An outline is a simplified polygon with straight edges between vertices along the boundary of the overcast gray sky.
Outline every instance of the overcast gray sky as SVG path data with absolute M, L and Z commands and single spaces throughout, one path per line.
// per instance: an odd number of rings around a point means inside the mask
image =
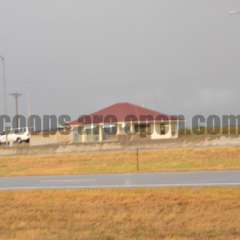
M 27 95 L 31 93 L 33 112 L 41 114 L 46 113 L 67 113 L 74 117 L 84 113 L 88 113 L 117 102 L 126 101 L 152 108 L 167 113 L 182 113 L 188 116 L 197 113 L 207 114 L 212 113 L 239 113 L 240 87 L 240 15 L 229 16 L 228 11 L 234 9 L 240 9 L 240 0 L 83 0 L 0 0 L 0 54 L 6 57 L 7 70 L 8 92 L 19 91 L 25 94 L 21 101 L 21 111 L 27 113 Z M 13 100 L 9 98 L 9 108 L 11 113 L 14 107 Z

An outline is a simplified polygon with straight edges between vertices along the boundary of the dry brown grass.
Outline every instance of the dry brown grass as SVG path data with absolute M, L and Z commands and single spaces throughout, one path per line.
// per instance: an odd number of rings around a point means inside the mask
M 207 188 L 203 189 L 188 189 L 120 190 L 58 191 L 1 192 L 0 193 L 0 240 L 60 240 L 93 239 L 107 240 L 114 239 L 146 239 L 150 240 L 157 239 L 173 239 L 177 240 L 190 239 L 196 239 L 201 240 L 212 239 L 223 240 L 240 239 L 240 205 L 239 201 L 240 197 L 240 189 Z
M 0 165 L 0 176 L 11 176 L 34 175 L 58 175 L 79 174 L 102 173 L 111 173 L 136 172 L 136 152 L 102 152 L 100 153 L 68 154 L 45 156 L 22 156 L 1 158 Z M 208 170 L 240 169 L 240 147 L 220 147 L 218 148 L 177 148 L 163 149 L 156 151 L 150 151 L 140 152 L 139 156 L 140 168 L 140 172 L 173 171 Z

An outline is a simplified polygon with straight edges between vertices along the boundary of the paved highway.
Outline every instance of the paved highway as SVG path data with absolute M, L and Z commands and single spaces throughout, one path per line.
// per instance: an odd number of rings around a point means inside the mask
M 98 175 L 67 176 L 45 176 L 23 177 L 0 177 L 0 191 L 35 189 L 91 189 L 114 188 L 149 188 L 172 187 L 193 187 L 216 186 L 240 186 L 240 171 L 208 172 L 191 172 L 169 173 L 158 173 L 124 174 Z

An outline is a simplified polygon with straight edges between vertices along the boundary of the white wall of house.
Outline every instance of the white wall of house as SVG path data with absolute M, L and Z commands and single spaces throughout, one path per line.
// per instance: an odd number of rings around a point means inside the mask
M 85 143 L 92 142 L 103 142 L 104 140 L 104 126 L 105 125 L 102 124 L 98 125 L 87 125 L 83 126 L 83 132 L 79 131 L 79 126 L 74 126 L 73 131 L 73 142 Z M 178 132 L 176 120 L 175 122 L 165 123 L 156 122 L 151 124 L 150 123 L 151 132 L 150 139 L 154 140 L 165 139 L 174 139 L 178 137 Z M 122 122 L 120 122 L 116 124 L 117 132 L 116 131 L 116 136 L 121 135 L 126 135 L 126 133 L 124 129 L 126 125 L 126 123 Z M 135 123 L 129 123 L 129 134 L 135 134 L 134 124 L 137 124 Z M 96 128 L 95 129 L 94 133 L 91 133 L 90 129 L 92 128 Z M 160 130 L 164 127 L 164 131 Z
M 151 124 L 152 130 L 151 138 L 152 140 L 165 139 L 174 139 L 178 138 L 178 132 L 177 123 L 175 122 L 164 123 L 160 123 L 154 122 L 156 123 Z M 161 128 L 164 128 L 164 131 L 161 130 Z

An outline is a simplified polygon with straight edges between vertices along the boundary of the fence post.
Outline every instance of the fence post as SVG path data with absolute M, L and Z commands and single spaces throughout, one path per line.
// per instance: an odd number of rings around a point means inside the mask
M 141 171 L 140 170 L 139 161 L 139 147 L 137 147 L 136 152 L 136 164 L 137 172 Z

